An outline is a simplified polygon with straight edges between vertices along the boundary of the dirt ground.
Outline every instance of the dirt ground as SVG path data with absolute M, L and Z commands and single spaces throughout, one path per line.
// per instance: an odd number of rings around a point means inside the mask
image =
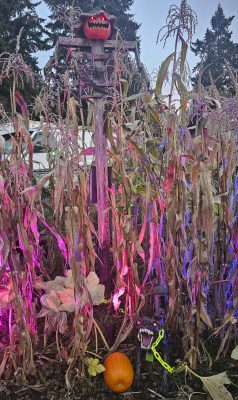
M 165 399 L 170 400 L 211 400 L 211 397 L 205 394 L 200 380 L 195 378 L 185 377 L 184 373 L 166 376 L 164 371 L 156 361 L 149 363 L 144 360 L 142 365 L 141 386 L 140 390 L 136 390 L 132 387 L 129 391 L 119 394 L 115 394 L 106 387 L 104 383 L 102 374 L 90 379 L 81 379 L 75 378 L 72 383 L 72 389 L 68 390 L 65 383 L 65 373 L 67 366 L 62 363 L 57 362 L 51 364 L 47 364 L 37 370 L 37 377 L 30 379 L 26 382 L 21 382 L 20 375 L 20 370 L 14 377 L 7 381 L 0 381 L 0 400 L 74 400 L 78 399 L 83 400 L 102 400 L 106 399 L 115 400 Z M 230 362 L 226 365 L 223 361 L 215 366 L 216 370 L 202 375 L 212 375 L 226 370 L 233 383 L 232 385 L 226 387 L 232 394 L 234 400 L 238 400 L 238 362 L 234 363 Z

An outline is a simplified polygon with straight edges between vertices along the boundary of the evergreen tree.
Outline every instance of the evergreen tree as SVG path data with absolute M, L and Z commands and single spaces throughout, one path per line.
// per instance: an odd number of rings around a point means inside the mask
M 133 15 L 129 13 L 130 8 L 135 0 L 80 0 L 79 0 L 69 1 L 68 4 L 78 7 L 84 12 L 90 11 L 95 7 L 101 7 L 105 8 L 108 13 L 117 16 L 117 25 L 124 40 L 139 40 L 137 33 L 140 25 L 133 20 Z M 47 26 L 52 32 L 52 37 L 53 43 L 55 43 L 59 34 L 63 34 L 65 33 L 63 24 L 58 18 L 57 12 L 61 11 L 62 12 L 65 6 L 66 0 L 45 0 L 45 2 L 51 10 L 52 14 L 50 18 L 51 22 Z
M 36 10 L 36 8 L 41 2 L 34 3 L 30 0 L 0 0 L 0 7 L 1 11 L 0 16 L 0 53 L 7 52 L 15 52 L 16 48 L 17 37 L 21 30 L 21 35 L 19 45 L 19 51 L 25 62 L 35 70 L 38 70 L 37 61 L 37 57 L 33 54 L 41 50 L 48 50 L 50 47 L 48 43 L 49 38 L 47 30 L 44 27 L 44 19 L 38 17 Z
M 232 32 L 230 26 L 234 18 L 234 16 L 227 18 L 225 16 L 220 3 L 214 15 L 211 19 L 211 29 L 207 29 L 204 40 L 198 40 L 193 44 L 192 49 L 195 54 L 199 56 L 200 60 L 197 65 L 193 70 L 196 74 L 193 80 L 194 84 L 198 84 L 199 80 L 200 69 L 202 68 L 203 72 L 201 79 L 201 82 L 205 87 L 210 85 L 214 82 L 219 91 L 224 94 L 233 93 L 234 88 L 233 86 L 231 77 L 229 73 L 229 67 L 227 67 L 227 63 L 231 68 L 238 69 L 238 45 L 231 40 Z
M 49 36 L 47 31 L 44 27 L 44 19 L 38 17 L 36 10 L 36 8 L 40 3 L 34 3 L 30 0 L 0 0 L 0 7 L 1 11 L 0 16 L 0 54 L 6 53 L 15 53 L 17 45 L 19 46 L 17 50 L 21 55 L 25 63 L 32 68 L 35 73 L 39 72 L 38 63 L 38 58 L 34 55 L 37 51 L 44 50 L 48 50 L 51 46 L 48 44 Z M 10 111 L 10 103 L 9 92 L 10 84 L 9 80 L 5 78 L 0 83 L 0 89 L 1 93 L 0 97 L 0 101 L 5 107 L 7 111 Z M 27 99 L 32 95 L 36 94 L 38 82 L 34 88 L 25 81 L 24 84 L 24 89 L 21 90 L 22 95 Z

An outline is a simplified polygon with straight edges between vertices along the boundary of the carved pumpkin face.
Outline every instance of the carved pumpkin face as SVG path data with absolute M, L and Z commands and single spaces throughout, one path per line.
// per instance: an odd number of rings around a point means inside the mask
M 103 12 L 99 13 L 99 14 L 87 17 L 84 22 L 83 24 L 83 28 L 84 34 L 87 39 L 103 40 L 107 40 L 110 36 L 112 31 L 111 24 L 111 22 L 108 17 L 110 17 L 105 13 Z

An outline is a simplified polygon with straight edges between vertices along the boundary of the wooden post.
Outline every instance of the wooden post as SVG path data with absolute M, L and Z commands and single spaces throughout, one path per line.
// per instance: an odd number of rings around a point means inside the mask
M 109 253 L 111 240 L 110 235 L 109 203 L 108 190 L 108 172 L 107 149 L 107 139 L 104 124 L 104 120 L 105 100 L 100 93 L 94 93 L 100 95 L 95 97 L 94 104 L 94 116 L 95 130 L 94 135 L 95 149 L 95 153 L 97 196 L 98 224 L 99 256 L 102 263 L 99 272 L 100 281 L 106 286 L 106 292 L 110 292 L 112 288 L 112 280 L 110 275 L 111 269 Z M 95 57 L 95 68 L 98 80 L 100 82 L 104 83 L 104 62 L 100 56 L 104 54 L 104 48 L 103 41 L 95 41 L 92 45 L 92 52 Z

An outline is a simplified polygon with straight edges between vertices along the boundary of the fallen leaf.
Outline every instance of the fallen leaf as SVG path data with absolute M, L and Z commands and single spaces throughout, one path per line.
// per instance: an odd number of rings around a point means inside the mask
M 75 305 L 74 290 L 70 288 L 65 288 L 65 289 L 59 292 L 58 292 L 60 299 L 61 303 L 59 310 L 62 311 L 74 312 L 75 310 Z
M 226 373 L 227 372 L 222 372 L 222 373 L 215 375 L 207 377 L 200 377 L 200 378 L 203 383 L 204 387 L 209 393 L 213 400 L 234 400 L 230 392 L 226 389 L 225 384 L 230 384 L 231 382 Z
M 64 286 L 68 288 L 74 288 L 74 284 L 72 275 L 72 271 L 70 270 L 68 270 L 66 280 L 65 278 Z
M 105 290 L 105 286 L 101 284 L 99 284 L 99 279 L 95 272 L 90 272 L 87 277 L 85 281 L 87 287 L 90 293 L 93 303 L 93 305 L 98 305 L 104 302 L 105 298 L 104 297 Z
M 50 293 L 43 295 L 40 300 L 41 300 L 41 304 L 48 309 L 52 310 L 56 312 L 60 311 L 59 310 L 60 304 L 60 299 L 56 291 L 52 290 L 51 289 Z
M 48 291 L 55 290 L 57 293 L 59 290 L 63 290 L 64 288 L 66 278 L 61 276 L 56 276 L 56 278 L 54 280 L 50 281 L 47 282 L 47 289 Z
M 235 360 L 238 360 L 238 345 L 236 345 L 231 354 L 231 358 Z

